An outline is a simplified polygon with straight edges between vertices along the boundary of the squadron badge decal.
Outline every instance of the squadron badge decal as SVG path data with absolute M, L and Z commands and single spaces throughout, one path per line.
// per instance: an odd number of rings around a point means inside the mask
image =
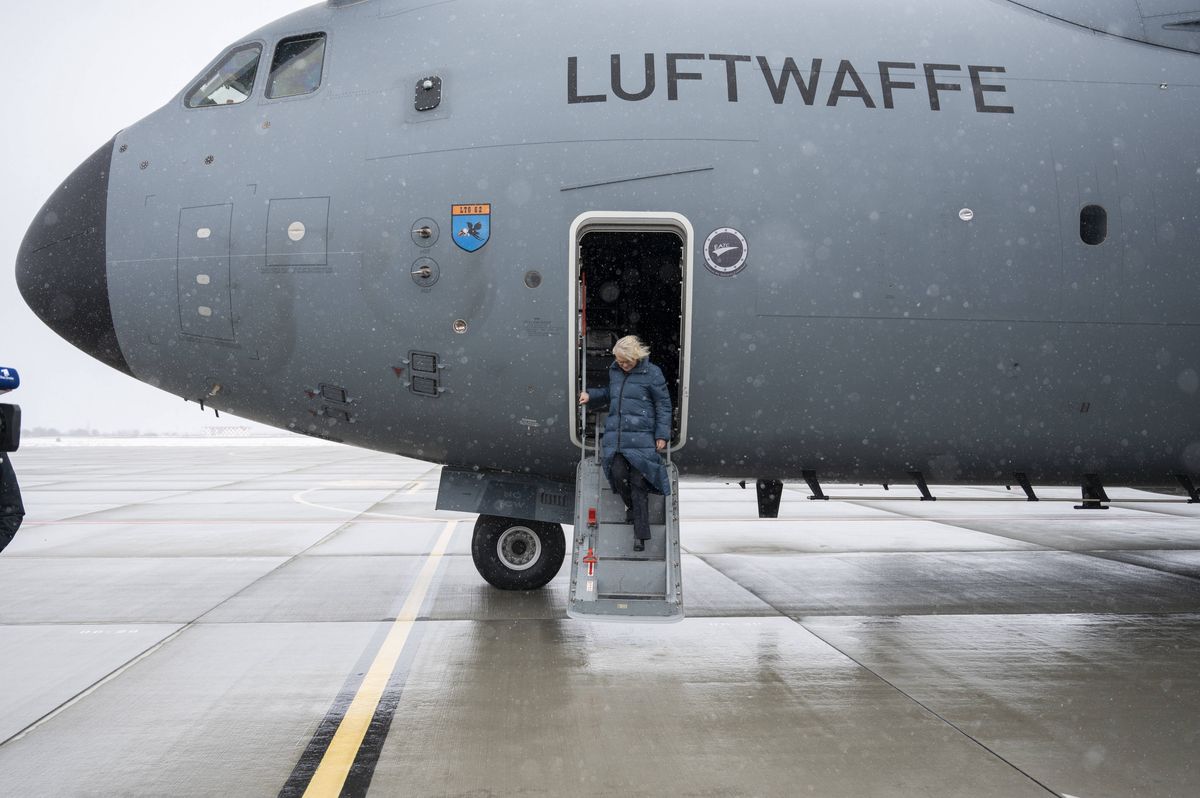
M 727 276 L 736 274 L 745 268 L 748 256 L 748 244 L 746 238 L 734 228 L 719 228 L 711 233 L 705 241 L 704 250 L 705 262 L 710 271 L 720 276 Z
M 460 248 L 468 252 L 475 252 L 482 248 L 488 241 L 490 237 L 490 224 L 491 208 L 490 204 L 461 204 L 452 206 L 452 226 L 454 243 Z

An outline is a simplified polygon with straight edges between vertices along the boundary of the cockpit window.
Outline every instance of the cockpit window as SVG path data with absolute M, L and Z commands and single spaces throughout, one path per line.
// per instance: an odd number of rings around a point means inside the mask
M 282 39 L 276 47 L 267 88 L 267 98 L 277 98 L 297 96 L 315 92 L 321 83 L 326 39 L 325 33 L 314 33 Z
M 237 104 L 246 100 L 252 92 L 261 54 L 261 45 L 251 44 L 234 49 L 187 95 L 186 105 L 191 108 Z

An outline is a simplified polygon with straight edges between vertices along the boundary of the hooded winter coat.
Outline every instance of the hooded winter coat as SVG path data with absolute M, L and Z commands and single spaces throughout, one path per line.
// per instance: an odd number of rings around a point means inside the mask
M 611 467 L 613 458 L 619 450 L 631 465 L 646 478 L 654 492 L 664 495 L 671 493 L 669 478 L 661 456 L 656 449 L 655 440 L 670 440 L 672 412 L 671 402 L 665 378 L 659 368 L 644 358 L 627 374 L 614 360 L 608 372 L 609 387 L 588 389 L 588 406 L 599 410 L 609 406 L 602 443 L 603 465 L 605 476 L 612 482 Z

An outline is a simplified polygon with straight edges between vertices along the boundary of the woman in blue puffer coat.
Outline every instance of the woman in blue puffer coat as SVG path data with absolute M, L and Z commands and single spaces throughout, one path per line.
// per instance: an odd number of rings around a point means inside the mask
M 651 538 L 647 494 L 648 489 L 665 496 L 671 492 L 668 474 L 659 453 L 666 450 L 670 438 L 672 411 L 670 397 L 662 370 L 648 361 L 649 349 L 635 336 L 625 336 L 612 347 L 615 361 L 609 368 L 609 387 L 590 389 L 580 394 L 579 403 L 598 407 L 612 406 L 606 422 L 602 445 L 604 472 L 613 488 L 622 498 L 629 509 L 635 532 L 635 551 L 644 550 L 644 542 Z

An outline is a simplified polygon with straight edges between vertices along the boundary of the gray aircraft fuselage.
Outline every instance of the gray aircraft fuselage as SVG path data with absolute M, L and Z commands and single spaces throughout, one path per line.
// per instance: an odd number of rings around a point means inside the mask
M 276 427 L 441 464 L 569 481 L 579 454 L 569 435 L 576 418 L 573 222 L 601 212 L 674 215 L 690 225 L 686 429 L 673 457 L 683 475 L 794 477 L 813 469 L 825 480 L 892 481 L 919 470 L 932 481 L 1005 482 L 1017 471 L 1040 483 L 1077 484 L 1084 473 L 1122 484 L 1162 484 L 1200 469 L 1200 65 L 1185 25 L 1170 47 L 1088 29 L 1009 2 L 509 2 L 376 0 L 312 6 L 230 45 L 261 44 L 263 61 L 245 102 L 187 108 L 190 85 L 164 107 L 120 132 L 71 177 L 31 226 L 17 269 L 26 301 L 68 340 L 136 378 L 193 401 Z M 264 90 L 277 41 L 318 31 L 327 37 L 317 90 L 274 100 Z M 726 271 L 721 259 L 741 246 L 722 229 L 744 237 L 743 263 Z M 1029 2 L 1069 19 L 1072 3 Z

